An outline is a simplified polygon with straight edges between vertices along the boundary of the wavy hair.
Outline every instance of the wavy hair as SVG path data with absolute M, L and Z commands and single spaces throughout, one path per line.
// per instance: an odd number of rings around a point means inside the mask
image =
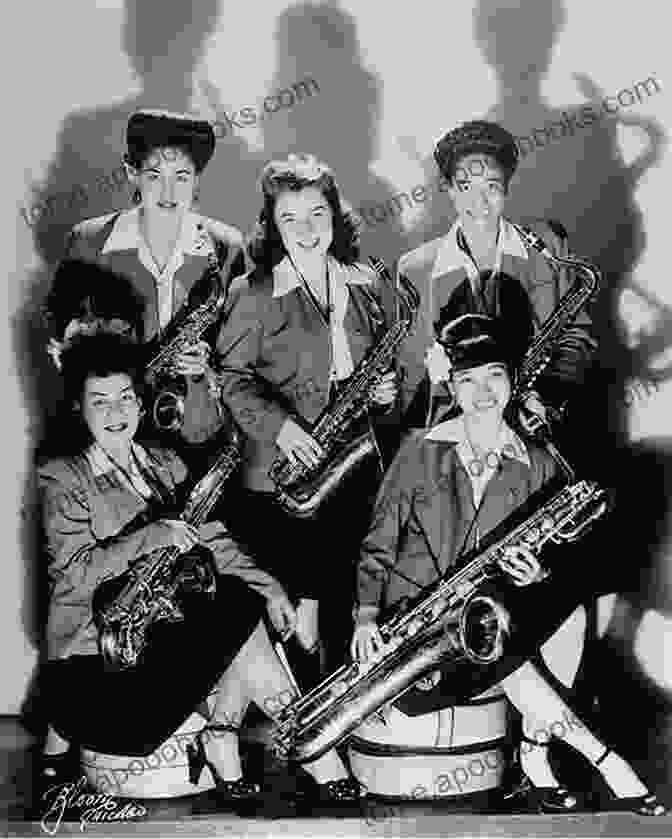
M 62 370 L 63 398 L 55 415 L 50 422 L 46 435 L 38 447 L 35 460 L 38 464 L 53 457 L 75 456 L 84 452 L 93 441 L 93 437 L 82 415 L 81 403 L 87 379 L 92 376 L 103 378 L 118 374 L 127 374 L 131 380 L 137 395 L 142 399 L 144 387 L 144 354 L 140 345 L 128 336 L 106 332 L 99 332 L 95 334 L 77 334 L 62 352 Z
M 359 256 L 359 239 L 353 211 L 341 200 L 338 186 L 330 168 L 311 155 L 290 154 L 286 159 L 270 161 L 264 168 L 260 181 L 264 204 L 248 245 L 248 252 L 254 263 L 268 273 L 285 257 L 287 253 L 274 217 L 275 206 L 279 195 L 286 191 L 298 192 L 305 188 L 314 187 L 322 193 L 332 212 L 333 239 L 328 252 L 340 262 L 347 265 L 355 263 Z

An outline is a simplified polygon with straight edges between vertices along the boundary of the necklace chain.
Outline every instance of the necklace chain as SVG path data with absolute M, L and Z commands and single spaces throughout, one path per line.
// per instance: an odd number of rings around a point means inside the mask
M 331 300 L 331 287 L 328 261 L 325 266 L 326 270 L 326 307 L 322 306 L 317 296 L 313 291 L 303 274 L 290 256 L 290 260 L 295 271 L 308 295 L 311 302 L 326 325 L 330 326 L 331 316 L 333 310 L 333 306 Z

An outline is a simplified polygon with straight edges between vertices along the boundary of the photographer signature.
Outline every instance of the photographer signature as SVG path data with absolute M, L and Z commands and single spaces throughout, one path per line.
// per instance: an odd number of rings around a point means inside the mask
M 81 831 L 88 823 L 125 821 L 147 817 L 147 808 L 133 801 L 123 803 L 104 793 L 85 792 L 87 780 L 83 775 L 76 782 L 57 785 L 50 788 L 42 796 L 46 808 L 41 821 L 41 829 L 50 836 L 56 835 L 66 811 L 79 808 Z

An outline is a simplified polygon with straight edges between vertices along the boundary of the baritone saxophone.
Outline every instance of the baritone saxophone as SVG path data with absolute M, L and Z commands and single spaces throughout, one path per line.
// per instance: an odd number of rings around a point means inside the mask
M 278 718 L 274 736 L 276 753 L 301 763 L 311 762 L 342 742 L 363 722 L 382 707 L 396 700 L 419 680 L 448 662 L 463 659 L 482 665 L 492 664 L 505 655 L 511 615 L 495 598 L 482 593 L 481 586 L 498 574 L 499 562 L 508 547 L 522 545 L 536 553 L 548 542 L 561 543 L 577 541 L 608 509 L 611 502 L 608 493 L 593 482 L 583 480 L 567 486 L 516 526 L 506 519 L 488 538 L 489 547 L 472 551 L 461 566 L 423 591 L 414 606 L 408 611 L 396 613 L 379 628 L 385 646 L 372 661 L 345 664 L 312 690 L 283 709 Z

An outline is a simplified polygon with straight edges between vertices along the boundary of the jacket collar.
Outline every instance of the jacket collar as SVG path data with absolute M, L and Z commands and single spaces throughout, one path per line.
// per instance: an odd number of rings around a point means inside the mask
M 120 213 L 115 221 L 112 229 L 102 249 L 102 254 L 124 250 L 140 250 L 146 245 L 140 230 L 140 207 Z M 214 250 L 214 243 L 207 229 L 204 217 L 191 211 L 187 211 L 184 216 L 180 235 L 176 245 L 175 253 L 194 255 L 206 255 Z
M 374 275 L 372 270 L 361 264 L 345 265 L 336 260 L 333 256 L 328 255 L 328 265 L 330 276 L 337 279 L 341 285 L 368 285 L 372 283 Z M 301 280 L 288 256 L 286 256 L 273 268 L 273 298 L 284 296 L 294 290 L 301 287 Z
M 473 452 L 467 437 L 462 415 L 438 424 L 425 435 L 425 441 L 448 442 L 456 444 L 457 453 L 466 469 L 474 457 Z M 527 466 L 532 466 L 526 446 L 519 436 L 507 423 L 503 421 L 503 429 L 497 454 L 501 456 L 517 460 Z
M 94 477 L 99 477 L 108 474 L 116 472 L 117 468 L 114 463 L 104 450 L 97 442 L 94 442 L 85 450 L 84 455 L 92 470 Z M 131 444 L 132 453 L 143 467 L 148 467 L 148 456 L 143 447 L 133 441 Z
M 463 268 L 470 274 L 474 269 L 472 262 L 460 246 L 457 232 L 461 230 L 461 223 L 458 218 L 452 226 L 440 245 L 434 264 L 431 277 L 434 279 L 451 271 Z M 505 254 L 527 260 L 528 256 L 528 251 L 521 237 L 511 223 L 501 216 L 498 229 L 496 265 L 501 263 L 501 256 Z

